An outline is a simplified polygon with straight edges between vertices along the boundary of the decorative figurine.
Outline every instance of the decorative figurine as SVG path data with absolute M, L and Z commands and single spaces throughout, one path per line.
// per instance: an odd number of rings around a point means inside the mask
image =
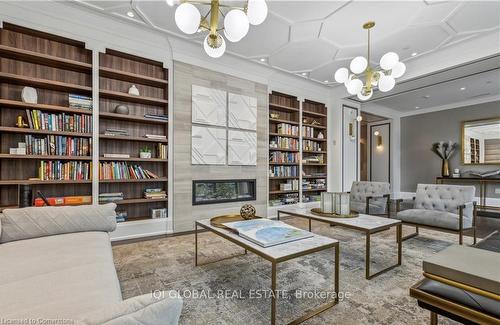
M 37 92 L 35 88 L 29 87 L 24 87 L 22 90 L 21 95 L 22 101 L 25 103 L 33 104 L 37 104 L 38 99 L 37 96 Z
M 240 215 L 243 219 L 247 220 L 254 219 L 256 215 L 256 211 L 255 207 L 249 204 L 244 204 L 240 210 Z
M 317 136 L 318 139 L 324 139 L 324 136 L 322 132 L 319 132 Z
M 138 88 L 134 85 L 133 85 L 129 88 L 128 93 L 130 95 L 137 96 L 141 96 L 140 95 Z
M 16 127 L 17 126 L 19 128 L 24 128 L 28 127 L 28 125 L 24 120 L 24 118 L 21 112 L 17 117 Z
M 129 109 L 127 105 L 120 104 L 115 107 L 115 113 L 119 114 L 128 115 L 129 113 Z

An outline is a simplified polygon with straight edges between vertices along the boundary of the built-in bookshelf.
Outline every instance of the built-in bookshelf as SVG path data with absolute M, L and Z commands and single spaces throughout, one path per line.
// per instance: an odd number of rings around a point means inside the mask
M 327 109 L 325 104 L 312 101 L 306 99 L 302 104 L 302 121 L 301 125 L 302 153 L 301 176 L 302 202 L 312 202 L 320 200 L 320 193 L 327 190 Z
M 67 204 L 90 204 L 92 192 L 91 180 L 92 120 L 92 52 L 85 48 L 85 43 L 3 22 L 0 34 L 0 209 L 7 207 L 18 207 L 22 198 L 20 192 L 31 192 L 34 200 L 39 190 L 46 197 L 72 197 Z M 23 102 L 22 93 L 24 86 L 36 89 L 36 101 Z
M 299 185 L 300 143 L 300 107 L 297 97 L 275 92 L 272 92 L 269 96 L 269 204 L 272 206 L 297 203 L 299 202 Z
M 99 66 L 99 199 L 101 204 L 112 200 L 118 204 L 117 212 L 127 216 L 125 221 L 152 219 L 152 209 L 167 209 L 168 175 L 168 71 L 164 68 L 162 63 L 108 49 L 105 53 L 100 53 Z M 140 151 L 149 151 L 152 158 L 140 157 Z M 128 114 L 120 113 L 119 105 L 128 107 Z M 133 86 L 138 89 L 139 94 L 129 94 L 129 89 Z M 149 193 L 155 188 L 154 194 Z
M 327 164 L 327 112 L 324 104 L 306 100 L 301 103 L 296 97 L 272 91 L 269 98 L 269 206 L 275 206 L 305 202 L 311 202 L 320 200 L 320 193 L 326 190 Z

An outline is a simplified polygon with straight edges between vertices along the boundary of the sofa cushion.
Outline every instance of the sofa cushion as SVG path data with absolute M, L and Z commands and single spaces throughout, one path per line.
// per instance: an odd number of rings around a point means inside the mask
M 443 228 L 453 230 L 459 230 L 459 216 L 460 215 L 444 211 L 433 210 L 419 209 L 409 209 L 397 213 L 393 218 L 401 220 L 401 221 L 430 226 Z M 471 218 L 463 217 L 463 229 L 472 227 L 472 222 Z
M 5 318 L 69 318 L 98 309 L 107 304 L 122 301 L 121 292 L 114 265 L 109 235 L 104 232 L 81 232 L 23 240 L 0 244 L 0 261 L 4 267 L 0 267 L 0 315 Z
M 3 228 L 0 239 L 0 243 L 8 242 L 18 240 L 69 233 L 91 231 L 101 231 L 110 232 L 116 229 L 116 225 L 115 202 L 103 205 L 91 205 L 56 207 L 32 207 L 16 209 L 7 209 L 3 210 L 2 223 Z
M 458 209 L 460 205 L 462 205 L 473 202 L 475 191 L 475 186 L 461 186 L 437 184 L 418 184 L 415 199 L 415 209 L 423 209 L 444 211 L 458 214 Z M 473 209 L 473 205 L 468 205 L 464 210 L 464 216 L 472 219 Z

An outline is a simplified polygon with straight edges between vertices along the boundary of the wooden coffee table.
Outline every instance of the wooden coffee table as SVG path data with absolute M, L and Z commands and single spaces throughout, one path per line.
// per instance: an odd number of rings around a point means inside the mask
M 339 244 L 338 240 L 316 234 L 312 237 L 278 245 L 265 248 L 241 237 L 235 233 L 228 230 L 212 226 L 209 219 L 195 221 L 195 265 L 197 266 L 212 263 L 218 261 L 213 261 L 202 264 L 198 264 L 198 227 L 203 228 L 241 247 L 245 250 L 245 254 L 249 251 L 271 262 L 272 266 L 271 289 L 273 294 L 271 294 L 271 324 L 276 324 L 276 298 L 279 294 L 277 290 L 277 264 L 299 257 L 300 257 L 327 249 L 334 248 L 334 281 L 335 299 L 320 306 L 308 312 L 301 317 L 292 321 L 288 324 L 298 324 L 332 307 L 338 303 L 339 283 Z
M 399 220 L 376 216 L 361 214 L 357 217 L 353 218 L 336 218 L 319 216 L 311 213 L 310 209 L 302 208 L 284 208 L 277 210 L 277 219 L 279 220 L 282 215 L 288 215 L 296 217 L 305 218 L 309 220 L 309 231 L 311 231 L 311 224 L 312 220 L 327 223 L 331 225 L 352 229 L 364 232 L 366 236 L 366 242 L 365 273 L 366 279 L 371 279 L 396 267 L 401 265 L 402 261 L 402 222 Z M 396 227 L 396 240 L 398 248 L 397 263 L 373 274 L 370 274 L 370 249 L 371 235 L 388 230 L 393 227 Z

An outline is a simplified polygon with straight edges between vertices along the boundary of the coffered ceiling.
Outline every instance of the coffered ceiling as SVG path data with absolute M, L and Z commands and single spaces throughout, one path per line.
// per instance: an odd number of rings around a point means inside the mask
M 376 21 L 376 25 L 372 32 L 372 63 L 376 65 L 381 56 L 388 51 L 396 51 L 403 61 L 424 59 L 427 54 L 439 51 L 449 45 L 467 41 L 486 33 L 500 33 L 500 2 L 494 1 L 482 2 L 432 1 L 290 1 L 268 0 L 269 14 L 264 24 L 251 27 L 247 36 L 237 43 L 228 43 L 227 52 L 284 71 L 324 84 L 335 86 L 333 75 L 337 68 L 347 65 L 352 58 L 359 55 L 366 55 L 366 33 L 362 28 L 362 24 L 370 20 Z M 121 1 L 90 1 L 82 0 L 78 3 L 119 18 L 197 42 L 202 42 L 203 35 L 185 36 L 176 26 L 174 20 L 175 7 L 169 7 L 164 0 L 158 1 L 135 0 Z M 127 11 L 134 11 L 135 17 L 127 17 Z

